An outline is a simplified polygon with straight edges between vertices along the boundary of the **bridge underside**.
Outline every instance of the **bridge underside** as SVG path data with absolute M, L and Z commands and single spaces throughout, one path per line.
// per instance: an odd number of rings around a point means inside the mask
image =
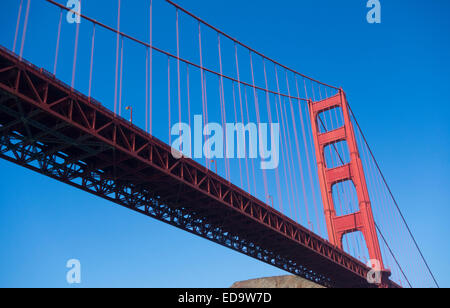
M 110 112 L 99 104 L 72 90 L 49 74 L 19 59 L 5 50 L 0 50 L 0 157 L 14 163 L 174 226 L 292 273 L 328 287 L 370 287 L 365 278 L 368 268 L 362 263 L 334 247 L 324 240 L 198 164 L 188 159 L 173 160 L 168 146 Z

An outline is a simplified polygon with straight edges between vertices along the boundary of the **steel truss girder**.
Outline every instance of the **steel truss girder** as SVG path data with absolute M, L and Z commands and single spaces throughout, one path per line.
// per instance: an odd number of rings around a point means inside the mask
M 177 160 L 172 157 L 170 147 L 114 114 L 99 104 L 74 91 L 47 73 L 19 59 L 5 50 L 0 49 L 0 95 L 2 99 L 0 111 L 0 126 L 9 128 L 0 131 L 0 157 L 12 162 L 174 226 L 323 285 L 341 287 L 350 286 L 371 287 L 365 279 L 369 269 L 362 263 L 257 199 L 192 160 L 184 158 Z M 40 133 L 45 132 L 70 147 L 53 147 L 46 144 L 42 138 L 35 139 Z M 42 112 L 43 117 L 26 119 L 26 123 L 8 125 L 36 111 Z M 56 130 L 46 123 L 68 123 L 68 128 Z M 1 72 L 5 67 L 11 67 L 5 76 Z M 207 206 L 197 204 L 205 198 Z M 72 138 L 78 136 L 90 136 L 83 139 Z M 102 146 L 91 146 L 91 141 Z M 17 106 L 22 103 L 22 110 Z

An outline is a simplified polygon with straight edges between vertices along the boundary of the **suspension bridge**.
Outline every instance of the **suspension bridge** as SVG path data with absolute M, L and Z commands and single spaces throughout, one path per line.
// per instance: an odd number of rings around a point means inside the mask
M 116 1 L 115 24 L 109 25 L 87 14 L 88 1 L 83 1 L 82 11 L 76 12 L 54 0 L 18 0 L 8 8 L 17 12 L 17 21 L 9 27 L 12 40 L 0 48 L 0 157 L 6 160 L 239 252 L 327 287 L 409 287 L 438 285 L 401 211 L 342 89 L 308 77 L 248 46 L 171 1 L 142 1 L 141 8 L 133 8 L 140 28 L 145 27 L 145 38 L 123 31 L 124 1 Z M 271 170 L 258 169 L 260 159 L 244 158 L 175 158 L 172 154 L 172 126 L 183 121 L 190 125 L 194 115 L 200 115 L 204 125 L 218 121 L 224 128 L 227 120 L 236 123 L 280 123 L 280 155 L 278 168 Z M 374 267 L 382 276 L 377 282 L 367 280 Z M 33 17 L 33 9 L 39 6 L 47 15 Z M 80 18 L 80 23 L 65 22 L 67 14 Z M 39 43 L 45 35 L 46 44 Z

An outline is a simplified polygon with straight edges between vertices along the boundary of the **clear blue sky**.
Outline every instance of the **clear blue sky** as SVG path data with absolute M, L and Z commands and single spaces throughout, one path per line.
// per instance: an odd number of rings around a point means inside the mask
M 424 1 L 382 1 L 382 24 L 372 26 L 366 22 L 366 1 L 341 1 L 323 0 L 235 1 L 179 0 L 181 5 L 256 49 L 303 73 L 344 88 L 399 203 L 441 285 L 450 287 L 450 243 L 446 238 L 450 233 L 448 221 L 450 217 L 450 142 L 450 92 L 448 88 L 450 81 L 450 3 L 446 0 Z M 82 287 L 227 287 L 239 280 L 282 274 L 279 270 L 237 253 L 6 162 L 0 160 L 0 287 L 67 287 L 65 262 L 75 257 L 82 263 Z M 58 12 L 43 1 L 33 0 L 24 56 L 40 66 L 52 69 Z M 0 44 L 12 49 L 19 0 L 9 0 L 0 5 Z M 145 40 L 148 34 L 144 9 L 137 10 L 129 5 L 133 2 L 142 5 L 143 1 L 124 1 L 123 30 Z M 110 25 L 116 25 L 116 1 L 85 1 L 82 12 Z M 173 27 L 173 11 L 161 0 L 155 0 L 155 19 Z M 111 87 L 114 76 L 110 74 L 105 83 L 93 91 L 103 102 L 112 100 Z M 69 56 L 61 58 L 61 74 L 70 83 L 71 46 L 62 45 L 61 51 Z M 104 57 L 114 65 L 115 37 L 106 35 L 98 40 L 108 41 Z M 160 30 L 154 39 L 162 45 L 174 48 L 173 33 Z M 82 36 L 80 62 L 84 59 L 89 48 L 89 37 Z M 128 89 L 142 89 L 140 78 L 136 84 L 129 83 Z M 87 79 L 77 80 L 80 89 L 85 92 Z M 63 34 L 72 29 L 64 24 Z

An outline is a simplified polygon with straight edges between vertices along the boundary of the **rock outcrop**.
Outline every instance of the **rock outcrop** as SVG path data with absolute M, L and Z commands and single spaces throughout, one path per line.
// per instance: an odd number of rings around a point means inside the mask
M 323 287 L 310 281 L 297 276 L 292 276 L 286 275 L 288 276 L 282 276 L 263 278 L 255 279 L 244 281 L 234 283 L 231 287 L 236 289 L 243 288 L 304 288 L 323 288 Z

